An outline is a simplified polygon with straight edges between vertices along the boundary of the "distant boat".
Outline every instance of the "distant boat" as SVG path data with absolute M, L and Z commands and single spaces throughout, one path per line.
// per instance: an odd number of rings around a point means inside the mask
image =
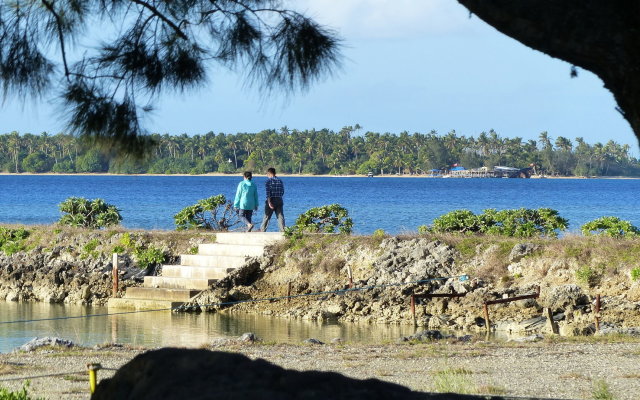
M 368 172 L 367 175 L 367 177 L 373 177 L 374 176 L 373 172 Z

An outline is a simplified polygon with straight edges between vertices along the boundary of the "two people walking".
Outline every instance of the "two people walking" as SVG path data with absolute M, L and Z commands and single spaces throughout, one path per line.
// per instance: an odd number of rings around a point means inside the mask
M 264 232 L 267 228 L 274 211 L 278 221 L 279 230 L 282 232 L 285 228 L 285 221 L 283 210 L 284 184 L 276 175 L 276 170 L 270 167 L 267 171 L 267 180 L 265 184 L 265 193 L 266 197 L 264 209 L 264 214 L 260 230 Z M 252 173 L 247 171 L 243 174 L 244 180 L 238 184 L 234 204 L 234 208 L 238 209 L 238 214 L 242 222 L 247 225 L 247 231 L 251 232 L 254 227 L 252 220 L 253 212 L 257 211 L 259 202 L 257 192 L 257 187 L 252 181 Z

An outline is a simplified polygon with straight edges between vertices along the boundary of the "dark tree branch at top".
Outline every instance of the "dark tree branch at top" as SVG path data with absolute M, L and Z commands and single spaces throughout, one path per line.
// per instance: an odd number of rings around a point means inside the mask
M 153 103 L 166 92 L 187 90 L 206 86 L 211 65 L 216 63 L 244 73 L 247 79 L 268 91 L 278 89 L 288 92 L 305 89 L 312 83 L 334 71 L 340 60 L 340 40 L 335 33 L 321 26 L 302 14 L 282 7 L 280 0 L 44 0 L 37 1 L 16 0 L 0 2 L 0 81 L 6 97 L 24 100 L 27 95 L 59 99 L 72 133 L 105 145 L 117 151 L 140 155 L 150 148 L 150 140 L 140 128 L 140 115 L 152 108 Z
M 606 87 L 612 92 L 622 114 L 630 124 L 637 138 L 640 139 L 640 2 L 633 0 L 517 0 L 457 0 L 474 14 L 503 33 L 532 48 L 590 71 L 594 73 L 602 79 Z

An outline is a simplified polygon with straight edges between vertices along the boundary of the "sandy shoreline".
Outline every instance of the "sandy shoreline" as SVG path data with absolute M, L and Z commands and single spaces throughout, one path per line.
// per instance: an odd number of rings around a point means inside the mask
M 30 173 L 26 172 L 22 173 L 14 173 L 0 172 L 0 176 L 127 176 L 136 177 L 145 176 L 168 177 L 241 177 L 242 173 L 230 174 L 217 173 L 197 174 L 124 174 L 102 173 Z M 579 176 L 535 176 L 530 179 L 565 179 L 569 180 L 576 179 L 596 179 L 619 180 L 633 180 L 640 179 L 640 177 L 636 177 L 614 176 L 610 177 L 600 176 L 587 177 Z M 367 178 L 367 175 L 336 175 L 324 174 L 320 175 L 302 174 L 277 174 L 281 177 L 324 178 Z M 400 175 L 390 174 L 388 175 L 377 175 L 373 178 L 415 178 L 442 179 L 441 177 L 434 177 L 426 175 Z M 266 176 L 266 174 L 253 173 L 253 176 L 262 177 Z M 495 178 L 482 178 L 485 179 L 497 179 Z M 457 178 L 448 178 L 452 180 Z
M 489 393 L 513 396 L 532 396 L 573 399 L 592 398 L 593 383 L 604 380 L 617 400 L 640 399 L 640 342 L 608 342 L 556 343 L 547 340 L 537 343 L 495 343 L 482 341 L 473 343 L 441 342 L 429 344 L 341 345 L 237 344 L 207 347 L 212 350 L 234 352 L 246 355 L 252 359 L 261 358 L 288 369 L 334 371 L 358 379 L 375 378 L 403 385 L 418 391 L 434 391 L 437 386 L 436 378 L 450 371 L 461 371 L 464 386 L 473 393 Z M 50 399 L 88 399 L 88 379 L 85 367 L 87 363 L 100 362 L 104 368 L 118 368 L 145 350 L 122 347 L 105 347 L 98 349 L 45 349 L 32 352 L 0 354 L 0 380 L 11 378 L 64 373 L 62 376 L 32 379 L 29 394 Z M 0 386 L 15 390 L 23 386 L 20 381 L 0 382 Z M 99 380 L 112 376 L 113 370 L 103 370 L 98 373 Z

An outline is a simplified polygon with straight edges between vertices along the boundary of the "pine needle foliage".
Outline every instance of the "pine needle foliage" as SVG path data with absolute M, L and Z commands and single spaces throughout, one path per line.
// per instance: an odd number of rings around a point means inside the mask
M 322 26 L 303 14 L 283 7 L 280 0 L 14 0 L 0 2 L 0 82 L 6 98 L 57 97 L 66 116 L 71 132 L 114 151 L 142 156 L 154 143 L 144 132 L 140 122 L 143 114 L 153 109 L 154 102 L 162 93 L 206 87 L 212 66 L 217 64 L 235 70 L 244 71 L 248 82 L 266 90 L 283 89 L 288 92 L 305 89 L 316 80 L 324 77 L 338 67 L 340 58 L 340 40 L 336 33 Z

